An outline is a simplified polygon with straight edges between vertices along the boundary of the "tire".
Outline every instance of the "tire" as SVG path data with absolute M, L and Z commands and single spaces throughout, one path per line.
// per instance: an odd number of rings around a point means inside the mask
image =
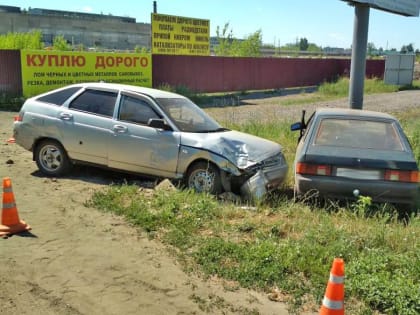
M 186 180 L 186 184 L 188 188 L 193 189 L 198 192 L 204 192 L 216 195 L 222 192 L 222 186 L 220 173 L 218 168 L 214 165 L 209 162 L 198 162 L 190 167 L 187 176 Z
M 38 167 L 40 171 L 44 174 L 48 176 L 60 176 L 65 174 L 69 171 L 70 167 L 70 162 L 66 152 L 61 144 L 56 141 L 52 140 L 44 140 L 37 145 L 34 155 L 35 160 Z

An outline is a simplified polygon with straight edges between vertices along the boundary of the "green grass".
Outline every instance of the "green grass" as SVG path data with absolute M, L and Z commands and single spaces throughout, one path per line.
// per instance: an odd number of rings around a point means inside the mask
M 297 314 L 302 307 L 316 310 L 323 295 L 333 257 L 342 257 L 346 264 L 346 301 L 354 301 L 347 306 L 349 314 L 373 314 L 374 310 L 389 314 L 418 314 L 420 295 L 418 288 L 420 277 L 420 248 L 417 240 L 420 229 L 420 218 L 413 215 L 408 224 L 399 221 L 390 206 L 367 210 L 356 207 L 343 208 L 333 204 L 327 209 L 313 207 L 281 198 L 260 204 L 254 209 L 245 210 L 232 204 L 219 202 L 212 196 L 194 193 L 190 191 L 156 192 L 152 196 L 139 193 L 136 186 L 123 185 L 110 187 L 94 194 L 92 204 L 101 209 L 125 216 L 127 220 L 143 229 L 152 237 L 161 240 L 176 250 L 186 269 L 192 272 L 199 272 L 208 276 L 215 275 L 236 282 L 238 286 L 268 291 L 275 286 L 290 296 L 290 308 Z
M 349 95 L 349 78 L 343 77 L 334 82 L 330 83 L 322 83 L 318 88 L 316 92 L 308 93 L 303 91 L 296 96 L 298 97 L 279 99 L 277 104 L 286 106 L 313 103 L 348 97 Z M 184 88 L 172 89 L 172 90 L 188 97 L 192 99 L 201 106 L 235 106 L 248 94 L 253 95 L 252 91 L 229 94 L 196 94 Z M 365 79 L 364 92 L 367 95 L 371 94 L 397 92 L 398 91 L 407 90 L 420 89 L 420 80 L 416 80 L 409 86 L 386 85 L 381 79 L 374 78 L 372 79 Z M 283 94 L 275 90 L 267 90 L 262 93 L 267 95 L 276 96 L 283 95 Z
M 152 195 L 139 192 L 137 186 L 123 185 L 109 187 L 94 194 L 90 204 L 100 209 L 118 214 L 148 233 L 150 237 L 162 241 L 175 251 L 187 271 L 209 276 L 216 275 L 230 281 L 230 286 L 252 288 L 268 292 L 275 287 L 287 294 L 290 312 L 298 314 L 304 309 L 318 310 L 322 299 L 332 262 L 335 257 L 342 257 L 345 262 L 345 301 L 347 314 L 418 314 L 420 310 L 420 241 L 420 214 L 413 212 L 403 219 L 398 211 L 390 205 L 371 204 L 369 198 L 363 197 L 353 204 L 343 205 L 328 203 L 321 207 L 304 203 L 294 203 L 282 192 L 252 207 L 219 201 L 213 196 L 185 191 L 155 191 Z M 289 131 L 289 122 L 264 125 L 256 122 L 237 126 L 241 130 L 279 142 L 283 144 L 290 166 L 296 145 L 296 134 Z M 397 114 L 415 151 L 416 159 L 420 161 L 420 108 Z M 288 180 L 285 189 L 290 188 L 293 183 Z
M 302 93 L 301 98 L 295 98 L 280 100 L 279 105 L 294 105 L 319 102 L 342 98 L 349 97 L 349 78 L 343 77 L 332 83 L 324 83 L 319 86 L 317 92 L 311 93 Z M 364 94 L 368 95 L 370 94 L 385 93 L 396 92 L 401 90 L 416 89 L 420 89 L 420 81 L 413 81 L 412 86 L 404 86 L 388 85 L 381 79 L 374 78 L 372 79 L 366 79 L 364 86 Z
M 288 99 L 279 101 L 281 105 L 291 105 L 308 103 L 329 100 L 348 96 L 349 92 L 349 78 L 343 77 L 332 83 L 324 83 L 320 85 L 317 92 L 311 93 L 302 92 L 300 98 Z M 180 86 L 174 87 L 166 84 L 158 87 L 158 88 L 183 95 L 193 100 L 196 104 L 203 105 L 207 105 L 214 102 L 223 104 L 223 101 L 226 101 L 228 106 L 234 105 L 238 97 L 240 98 L 248 94 L 252 94 L 253 91 L 244 91 L 236 93 L 209 94 L 197 93 L 184 86 Z M 398 90 L 403 89 L 416 88 L 416 82 L 415 81 L 411 87 L 399 87 L 395 85 L 387 85 L 380 79 L 366 79 L 364 89 L 365 94 L 383 93 L 400 91 Z M 279 91 L 272 90 L 268 90 L 263 92 L 268 95 L 275 95 Z M 420 84 L 418 84 L 417 88 L 420 88 Z
M 418 165 L 420 165 L 420 109 L 411 109 L 406 111 L 395 114 L 400 121 L 406 133 L 413 150 L 415 156 L 417 161 Z
M 327 98 L 332 97 L 344 97 L 348 96 L 349 92 L 349 78 L 340 78 L 337 82 L 333 83 L 327 83 L 320 86 L 318 91 L 320 95 Z M 395 92 L 399 90 L 399 87 L 395 85 L 386 85 L 382 79 L 366 79 L 364 86 L 364 93 L 367 94 L 382 93 Z

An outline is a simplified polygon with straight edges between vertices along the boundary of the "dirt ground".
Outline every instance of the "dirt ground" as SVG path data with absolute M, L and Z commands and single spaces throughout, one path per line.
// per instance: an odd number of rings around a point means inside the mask
M 195 275 L 187 274 L 165 246 L 154 240 L 149 240 L 146 234 L 127 224 L 123 219 L 85 206 L 93 191 L 120 179 L 122 175 L 86 167 L 77 167 L 67 178 L 49 179 L 39 173 L 30 153 L 15 144 L 10 144 L 5 141 L 12 136 L 13 117 L 16 113 L 0 112 L 0 177 L 10 177 L 20 218 L 25 220 L 33 228 L 30 232 L 0 240 L 0 314 L 44 315 L 55 314 L 152 314 L 289 314 L 284 303 L 271 301 L 265 293 L 246 290 L 230 290 L 228 285 L 217 279 L 204 280 Z M 270 99 L 246 100 L 247 105 L 237 107 L 208 109 L 212 116 L 221 121 L 228 119 L 286 119 L 299 120 L 301 108 L 310 109 L 319 106 L 331 106 L 348 107 L 347 101 L 343 100 L 302 106 L 276 107 L 276 98 Z M 389 94 L 365 97 L 365 108 L 383 111 L 396 111 L 420 106 L 420 91 L 407 91 Z

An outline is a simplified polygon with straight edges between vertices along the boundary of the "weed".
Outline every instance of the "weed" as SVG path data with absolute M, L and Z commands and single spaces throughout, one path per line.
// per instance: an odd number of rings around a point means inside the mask
M 210 98 L 210 97 L 203 93 L 198 93 L 192 90 L 188 87 L 183 85 L 175 86 L 170 86 L 172 85 L 165 83 L 167 84 L 162 84 L 156 88 L 163 90 L 179 94 L 184 96 L 188 98 L 194 102 L 198 105 L 203 105 L 207 103 Z
M 92 204 L 106 211 L 114 211 L 176 249 L 182 262 L 189 265 L 189 269 L 194 270 L 197 266 L 208 276 L 216 275 L 225 279 L 239 283 L 242 287 L 255 288 L 266 291 L 275 286 L 290 294 L 290 307 L 297 310 L 310 301 L 321 301 L 332 257 L 343 257 L 346 262 L 346 282 L 348 298 L 357 301 L 357 310 L 350 308 L 354 314 L 363 313 L 368 309 L 375 309 L 387 313 L 414 314 L 418 309 L 418 290 L 415 283 L 419 281 L 420 267 L 414 262 L 419 260 L 418 236 L 420 224 L 419 217 L 413 216 L 407 226 L 385 211 L 366 217 L 366 210 L 373 211 L 368 198 L 362 198 L 353 207 L 359 211 L 352 211 L 342 208 L 329 212 L 280 199 L 271 200 L 269 205 L 263 203 L 250 212 L 228 203 L 221 204 L 212 196 L 185 191 L 171 192 L 156 192 L 152 195 L 140 192 L 133 185 L 111 186 L 105 191 L 96 192 L 92 199 Z
M 21 107 L 25 100 L 23 97 L 18 96 L 14 94 L 6 93 L 1 93 L 0 96 L 0 110 L 15 111 L 19 111 Z
M 208 276 L 217 276 L 245 287 L 268 291 L 274 287 L 289 294 L 289 309 L 298 314 L 301 309 L 311 308 L 315 311 L 323 296 L 331 264 L 334 257 L 342 257 L 346 264 L 346 310 L 352 314 L 418 314 L 420 310 L 420 292 L 417 287 L 420 280 L 420 246 L 418 240 L 420 232 L 420 216 L 414 211 L 402 221 L 397 210 L 390 205 L 373 204 L 369 196 L 360 196 L 356 202 L 348 205 L 326 202 L 318 204 L 294 203 L 284 195 L 272 196 L 252 208 L 226 202 L 219 202 L 211 195 L 194 193 L 187 190 L 180 191 L 144 193 L 135 186 L 125 185 L 115 185 L 94 194 L 90 203 L 104 211 L 109 211 L 125 217 L 131 222 L 165 243 L 178 254 L 180 260 L 188 270 L 197 270 Z M 241 130 L 277 141 L 282 144 L 290 165 L 296 142 L 295 136 L 289 130 L 287 122 L 264 124 L 256 121 L 237 127 Z M 420 155 L 419 109 L 398 114 L 418 160 Z M 194 301 L 206 310 L 211 306 L 207 301 L 195 296 Z M 290 190 L 292 183 L 288 181 L 285 188 Z M 224 305 L 223 301 L 218 301 L 218 305 Z

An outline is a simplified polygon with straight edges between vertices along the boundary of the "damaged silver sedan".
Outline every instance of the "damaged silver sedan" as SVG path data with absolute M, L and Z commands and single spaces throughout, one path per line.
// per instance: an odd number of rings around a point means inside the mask
M 29 99 L 24 103 L 14 124 L 14 135 L 17 144 L 33 152 L 33 158 L 41 172 L 49 176 L 59 176 L 68 173 L 72 164 L 82 163 L 156 177 L 183 180 L 186 186 L 200 192 L 216 194 L 223 192 L 234 192 L 248 198 L 260 198 L 268 192 L 278 188 L 286 177 L 287 165 L 280 145 L 271 141 L 247 134 L 226 129 L 222 127 L 189 99 L 177 94 L 159 90 L 126 85 L 102 83 L 84 83 L 64 87 Z

